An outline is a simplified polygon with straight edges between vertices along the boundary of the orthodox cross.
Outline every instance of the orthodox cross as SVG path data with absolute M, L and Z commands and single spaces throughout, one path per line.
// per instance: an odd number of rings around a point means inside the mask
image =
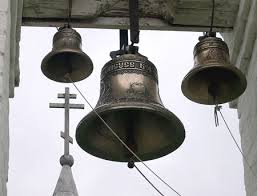
M 65 89 L 65 93 L 63 94 L 58 94 L 58 98 L 62 98 L 66 100 L 65 101 L 64 103 L 50 103 L 49 106 L 51 108 L 64 108 L 65 110 L 64 116 L 65 116 L 64 132 L 61 132 L 61 136 L 64 140 L 64 155 L 69 155 L 69 143 L 72 143 L 73 145 L 73 139 L 69 134 L 69 109 L 84 109 L 84 104 L 70 104 L 70 99 L 76 99 L 76 94 L 71 94 L 69 93 L 69 89 L 67 86 Z

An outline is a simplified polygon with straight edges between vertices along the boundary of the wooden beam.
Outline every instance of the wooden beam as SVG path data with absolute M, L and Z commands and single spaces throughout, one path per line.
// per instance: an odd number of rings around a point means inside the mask
M 92 28 L 113 29 L 128 29 L 129 27 L 129 19 L 127 18 L 121 18 L 103 17 L 99 17 L 98 19 L 92 20 L 78 19 L 80 20 L 72 20 L 72 26 L 76 28 Z M 177 25 L 179 24 L 172 25 L 168 24 L 163 21 L 159 19 L 149 18 L 141 18 L 140 21 L 140 29 L 143 30 L 152 30 L 175 31 L 187 31 L 204 32 L 209 30 L 209 26 L 191 25 Z M 52 27 L 59 27 L 65 24 L 65 19 L 58 19 L 54 18 L 50 19 L 40 18 L 23 18 L 23 25 L 25 26 L 29 26 Z M 220 26 L 214 26 L 213 30 L 217 32 L 229 32 L 231 31 L 233 27 L 232 26 L 228 27 Z
M 210 25 L 210 21 L 212 4 L 213 3 L 209 0 L 141 0 L 139 5 L 140 15 L 140 29 L 159 30 L 206 31 Z M 117 29 L 124 29 L 128 28 L 128 0 L 74 0 L 72 8 L 72 19 L 74 27 L 98 28 Z M 67 17 L 67 0 L 24 0 L 23 25 L 34 26 L 59 26 L 63 24 Z M 214 25 L 217 31 L 225 32 L 230 31 L 233 27 L 235 19 L 237 15 L 239 3 L 240 0 L 226 1 L 228 0 L 216 0 L 215 8 Z

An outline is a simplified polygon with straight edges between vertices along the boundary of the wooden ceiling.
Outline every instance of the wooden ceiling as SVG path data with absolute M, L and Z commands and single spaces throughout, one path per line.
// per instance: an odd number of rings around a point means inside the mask
M 207 31 L 209 28 L 211 18 L 212 0 L 139 0 L 140 18 L 140 29 L 161 30 L 196 31 Z M 128 0 L 73 0 L 72 9 L 72 26 L 76 27 L 116 29 L 124 29 L 128 28 L 129 21 L 128 16 Z M 60 26 L 66 21 L 68 10 L 68 0 L 23 0 L 23 15 L 22 24 L 26 26 Z M 233 30 L 232 29 L 237 16 L 240 0 L 216 0 L 215 3 L 214 30 L 221 32 Z

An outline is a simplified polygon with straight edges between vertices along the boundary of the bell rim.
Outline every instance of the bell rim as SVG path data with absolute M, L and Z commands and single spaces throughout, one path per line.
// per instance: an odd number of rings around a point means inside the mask
M 181 86 L 182 93 L 183 93 L 185 97 L 192 101 L 200 104 L 209 105 L 222 104 L 230 102 L 234 100 L 243 94 L 247 86 L 247 81 L 245 75 L 236 67 L 230 64 L 227 64 L 223 66 L 222 66 L 218 64 L 214 63 L 212 64 L 208 64 L 208 66 L 204 65 L 198 65 L 198 66 L 191 69 L 186 75 L 183 79 Z M 211 67 L 212 68 L 220 68 L 224 69 L 228 71 L 232 71 L 241 82 L 242 80 L 242 84 L 240 86 L 240 91 L 235 95 L 233 99 L 229 99 L 216 103 L 208 103 L 204 101 L 196 100 L 187 93 L 186 89 L 187 89 L 189 81 L 194 74 L 199 73 L 199 72 L 209 68 Z
M 60 50 L 53 50 L 46 55 L 43 59 L 41 63 L 41 70 L 43 73 L 47 78 L 56 82 L 65 83 L 71 83 L 71 82 L 64 79 L 65 80 L 56 80 L 56 78 L 51 77 L 46 70 L 46 61 L 47 61 L 53 56 L 57 54 L 59 54 L 65 52 L 69 52 L 75 54 L 76 54 L 82 57 L 88 62 L 88 66 L 89 68 L 87 74 L 83 75 L 83 78 L 77 79 L 72 79 L 73 82 L 77 82 L 81 81 L 85 79 L 89 76 L 90 76 L 93 71 L 93 63 L 91 59 L 87 54 L 82 51 L 76 51 L 72 49 L 62 49 Z
M 143 157 L 138 157 L 143 161 L 148 161 L 160 158 L 165 156 L 173 152 L 179 148 L 183 143 L 185 139 L 185 129 L 183 124 L 177 116 L 173 113 L 160 105 L 155 104 L 139 103 L 135 103 L 129 103 L 132 105 L 128 105 L 128 103 L 123 103 L 113 104 L 103 105 L 96 108 L 95 109 L 99 115 L 103 114 L 102 112 L 106 111 L 106 108 L 108 108 L 108 112 L 111 111 L 119 111 L 128 109 L 143 110 L 148 112 L 152 112 L 160 114 L 163 117 L 170 121 L 172 121 L 176 123 L 179 131 L 181 135 L 179 142 L 177 141 L 176 147 L 171 149 L 171 148 L 170 144 L 168 147 L 163 148 L 157 153 L 155 153 L 155 156 L 144 155 Z M 96 152 L 96 148 L 89 148 L 92 147 L 88 144 L 86 148 L 82 148 L 79 141 L 78 142 L 79 133 L 77 132 L 83 132 L 83 130 L 79 131 L 79 127 L 84 123 L 86 124 L 92 120 L 100 117 L 97 117 L 94 111 L 90 111 L 85 117 L 83 117 L 77 126 L 76 131 L 75 137 L 77 143 L 80 147 L 82 149 L 89 154 L 94 156 L 98 158 L 110 161 L 123 162 L 127 162 L 130 160 L 126 159 L 111 159 L 111 158 L 107 156 L 103 156 L 103 153 L 99 152 Z M 135 157 L 133 161 L 137 162 L 139 161 Z M 169 117 L 165 117 L 166 114 Z M 140 106 L 140 108 L 137 107 Z M 150 154 L 152 153 L 147 153 Z

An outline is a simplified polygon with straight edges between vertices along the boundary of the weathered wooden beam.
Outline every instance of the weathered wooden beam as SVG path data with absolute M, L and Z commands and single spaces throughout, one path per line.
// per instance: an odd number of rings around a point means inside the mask
M 127 18 L 120 18 L 104 17 L 100 17 L 93 20 L 79 19 L 77 20 L 73 19 L 71 23 L 73 27 L 78 28 L 92 28 L 113 29 L 128 29 L 129 27 L 129 19 Z M 204 32 L 209 30 L 209 26 L 191 25 L 181 25 L 177 24 L 171 25 L 166 23 L 162 20 L 153 18 L 140 18 L 140 29 L 143 30 L 152 30 L 175 31 L 187 31 Z M 66 20 L 64 19 L 59 19 L 53 18 L 49 19 L 43 18 L 23 18 L 23 25 L 26 26 L 30 26 L 53 27 L 59 27 L 65 24 Z M 220 26 L 214 26 L 213 30 L 219 32 L 228 32 L 232 30 L 233 26 L 228 27 Z
M 212 1 L 210 0 L 183 0 L 178 2 L 176 7 L 176 11 L 174 20 L 174 24 L 195 25 L 205 25 L 210 26 L 211 16 Z M 226 1 L 224 0 L 216 0 L 215 7 L 214 21 L 214 25 L 219 26 L 230 27 L 234 25 L 234 22 L 236 18 L 239 6 L 239 1 L 237 0 Z
M 212 1 L 208 0 L 139 0 L 140 22 L 140 29 L 159 30 L 169 30 L 202 31 L 206 31 L 210 25 Z M 124 29 L 128 28 L 128 0 L 74 0 L 72 8 L 72 19 L 74 27 L 98 28 L 117 29 Z M 64 23 L 67 18 L 67 0 L 24 0 L 23 25 L 34 26 L 58 26 Z M 214 25 L 217 31 L 225 32 L 232 29 L 237 15 L 240 0 L 226 1 L 228 0 L 216 0 L 215 7 Z

